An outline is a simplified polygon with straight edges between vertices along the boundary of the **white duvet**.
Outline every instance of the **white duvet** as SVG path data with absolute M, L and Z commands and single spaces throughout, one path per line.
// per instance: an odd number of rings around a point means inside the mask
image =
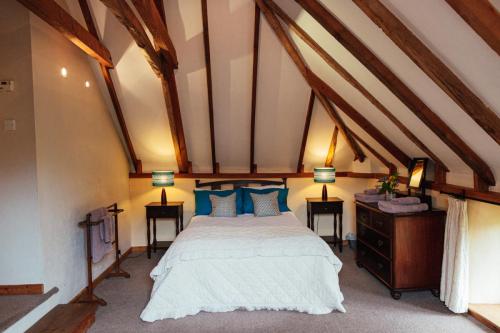
M 272 310 L 291 310 L 316 314 L 325 314 L 335 310 L 346 312 L 342 305 L 343 297 L 339 287 L 338 276 L 342 264 L 325 242 L 301 223 L 292 212 L 288 212 L 279 216 L 258 218 L 251 215 L 244 215 L 233 218 L 219 218 L 204 216 L 194 216 L 187 229 L 180 233 L 174 242 L 150 274 L 154 282 L 151 298 L 141 315 L 141 319 L 148 322 L 168 318 L 180 318 L 203 311 L 210 312 L 226 312 L 238 309 L 253 310 L 267 309 Z

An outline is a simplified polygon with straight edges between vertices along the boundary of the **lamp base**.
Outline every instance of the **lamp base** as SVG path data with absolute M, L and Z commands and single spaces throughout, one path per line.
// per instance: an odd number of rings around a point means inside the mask
M 162 188 L 161 199 L 161 205 L 167 205 L 167 198 L 165 188 Z
M 328 196 L 326 184 L 323 184 L 322 193 L 322 199 L 323 201 L 327 201 L 328 200 Z

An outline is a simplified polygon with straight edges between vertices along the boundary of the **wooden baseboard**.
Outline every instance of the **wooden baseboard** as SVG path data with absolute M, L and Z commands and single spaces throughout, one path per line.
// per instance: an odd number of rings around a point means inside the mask
M 496 332 L 500 332 L 500 305 L 496 304 L 469 304 L 469 314 L 483 324 L 489 328 Z
M 106 278 L 107 275 L 113 270 L 115 262 L 114 262 L 97 277 L 93 280 L 93 283 L 94 287 L 95 287 Z M 77 302 L 83 294 L 87 292 L 87 287 L 85 287 L 68 303 L 77 303 Z M 131 247 L 120 256 L 120 263 L 122 263 L 132 252 L 133 247 Z
M 23 284 L 19 285 L 0 285 L 0 295 L 30 295 L 43 294 L 44 290 L 44 285 L 42 284 Z
M 131 247 L 131 253 L 139 253 L 146 252 L 147 248 L 147 246 L 133 246 L 135 247 Z

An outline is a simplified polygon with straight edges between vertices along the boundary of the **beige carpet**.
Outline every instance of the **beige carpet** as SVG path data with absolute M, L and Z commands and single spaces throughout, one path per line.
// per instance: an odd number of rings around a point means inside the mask
M 404 293 L 402 299 L 398 301 L 392 299 L 387 288 L 366 272 L 355 265 L 353 251 L 346 249 L 339 257 L 345 264 L 340 274 L 341 288 L 345 298 L 344 304 L 347 310 L 345 314 L 336 312 L 325 315 L 311 315 L 292 312 L 258 311 L 254 312 L 238 311 L 227 313 L 201 313 L 197 315 L 176 320 L 166 320 L 149 323 L 141 322 L 139 315 L 149 298 L 152 282 L 148 275 L 163 252 L 159 253 L 149 261 L 144 254 L 125 260 L 123 267 L 132 275 L 131 279 L 114 279 L 106 280 L 96 288 L 96 293 L 107 301 L 108 305 L 99 309 L 96 315 L 96 322 L 89 332 L 173 332 L 177 333 L 188 332 L 284 332 L 288 333 L 299 332 L 426 332 L 430 333 L 447 332 L 488 332 L 488 329 L 470 316 L 451 314 L 442 303 L 429 292 L 418 292 Z

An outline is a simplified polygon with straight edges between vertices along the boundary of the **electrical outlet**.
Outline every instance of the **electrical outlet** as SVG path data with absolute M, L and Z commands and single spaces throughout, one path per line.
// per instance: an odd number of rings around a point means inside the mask
M 12 80 L 0 80 L 0 92 L 10 92 L 14 91 L 14 81 Z

